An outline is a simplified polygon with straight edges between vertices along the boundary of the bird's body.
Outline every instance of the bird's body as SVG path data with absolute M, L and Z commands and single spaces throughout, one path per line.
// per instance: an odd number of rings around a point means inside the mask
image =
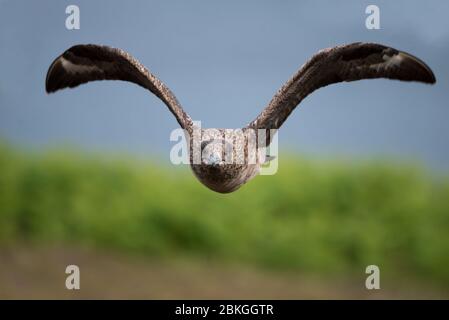
M 220 129 L 212 128 L 210 129 L 199 129 L 198 139 L 194 139 L 190 149 L 189 158 L 192 170 L 197 178 L 205 185 L 216 192 L 227 193 L 234 191 L 258 174 L 261 166 L 267 160 L 263 149 L 258 147 L 257 143 L 258 131 L 247 128 L 234 130 L 230 129 Z M 195 137 L 195 127 L 193 135 Z
M 204 185 L 217 192 L 226 193 L 234 191 L 257 175 L 261 167 L 267 160 L 265 149 L 272 141 L 273 131 L 278 130 L 293 110 L 304 98 L 315 90 L 333 83 L 365 79 L 382 78 L 429 83 L 435 83 L 435 78 L 430 68 L 421 60 L 407 53 L 382 45 L 371 43 L 354 43 L 322 50 L 315 55 L 298 70 L 275 95 L 267 107 L 251 123 L 239 130 L 217 129 L 202 129 L 197 127 L 188 114 L 184 111 L 172 92 L 131 55 L 120 49 L 94 45 L 78 45 L 71 48 L 55 59 L 49 68 L 46 80 L 46 91 L 52 92 L 69 87 L 75 87 L 83 83 L 96 80 L 121 80 L 133 82 L 149 90 L 161 99 L 168 107 L 186 133 L 190 148 L 190 164 L 195 175 Z
M 250 180 L 258 174 L 260 169 L 260 164 L 226 164 L 219 166 L 215 166 L 203 164 L 196 165 L 192 163 L 191 167 L 195 175 L 198 179 L 200 181 L 211 190 L 221 193 L 229 193 L 234 191 L 241 187 L 245 183 Z

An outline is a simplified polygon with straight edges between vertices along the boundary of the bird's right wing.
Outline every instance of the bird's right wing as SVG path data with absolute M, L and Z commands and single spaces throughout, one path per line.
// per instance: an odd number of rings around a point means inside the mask
M 53 61 L 48 70 L 46 80 L 46 91 L 50 93 L 67 87 L 72 88 L 84 83 L 97 80 L 120 80 L 132 82 L 141 86 L 149 90 L 163 101 L 174 115 L 182 128 L 191 132 L 192 128 L 192 121 L 188 114 L 184 111 L 174 95 L 161 81 L 152 74 L 138 61 L 128 53 L 120 49 L 103 46 L 89 44 L 87 45 L 76 45 L 67 50 Z

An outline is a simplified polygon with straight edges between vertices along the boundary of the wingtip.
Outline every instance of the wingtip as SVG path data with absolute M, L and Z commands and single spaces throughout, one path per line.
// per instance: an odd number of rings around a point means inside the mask
M 418 58 L 417 57 L 405 52 L 401 51 L 399 55 L 415 64 L 416 68 L 418 71 L 418 76 L 415 80 L 423 82 L 431 85 L 436 83 L 436 79 L 435 75 L 432 70 L 425 62 Z
M 422 77 L 418 80 L 420 81 L 427 84 L 432 85 L 436 83 L 436 78 L 433 72 L 430 68 L 427 67 L 423 72 Z
M 45 92 L 48 94 L 50 94 L 54 92 L 55 91 L 51 89 L 49 81 L 49 73 L 47 73 L 45 84 Z
M 51 90 L 46 87 L 45 90 L 46 94 L 51 94 L 55 92 L 55 90 Z
M 422 61 L 418 59 L 418 61 L 420 64 L 420 65 L 422 68 L 423 73 L 425 76 L 424 82 L 432 85 L 436 83 L 436 78 L 434 73 L 430 67 Z
M 436 83 L 436 78 L 433 72 L 430 68 L 426 66 L 427 68 L 425 70 L 425 78 L 423 82 L 428 84 L 432 85 Z
M 436 83 L 436 78 L 432 70 L 429 67 L 430 77 L 430 81 L 428 83 L 432 85 Z
M 57 92 L 57 88 L 54 87 L 54 85 L 52 85 L 50 80 L 49 79 L 49 75 L 47 75 L 47 78 L 45 84 L 45 91 L 47 94 L 51 94 L 55 92 L 56 90 Z
M 52 90 L 50 82 L 51 72 L 56 61 L 56 59 L 50 66 L 47 72 L 45 82 L 45 90 L 47 94 L 54 92 L 54 90 Z

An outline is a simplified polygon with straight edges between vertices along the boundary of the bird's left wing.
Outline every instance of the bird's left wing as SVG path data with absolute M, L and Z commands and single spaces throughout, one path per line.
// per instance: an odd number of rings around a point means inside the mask
M 300 68 L 298 72 L 278 91 L 269 104 L 255 120 L 248 125 L 248 127 L 258 129 L 278 129 L 298 104 L 308 95 L 318 88 L 331 84 L 346 81 L 352 81 L 364 79 L 381 78 L 395 79 L 405 81 L 417 81 L 427 83 L 435 83 L 435 76 L 429 67 L 421 60 L 407 53 L 383 45 L 372 43 L 355 43 L 321 50 Z

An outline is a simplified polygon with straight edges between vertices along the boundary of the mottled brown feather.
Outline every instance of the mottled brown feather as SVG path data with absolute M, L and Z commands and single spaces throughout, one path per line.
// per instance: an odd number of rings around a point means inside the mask
M 316 54 L 297 71 L 280 89 L 272 99 L 270 103 L 248 127 L 264 129 L 279 129 L 297 105 L 308 95 L 317 89 L 331 84 L 346 81 L 352 81 L 364 79 L 385 78 L 406 81 L 416 81 L 433 84 L 436 80 L 432 70 L 421 60 L 407 53 L 375 43 L 354 43 L 321 50 Z
M 46 82 L 46 91 L 49 93 L 66 88 L 72 88 L 91 81 L 102 80 L 120 80 L 132 82 L 141 86 L 149 90 L 163 101 L 174 115 L 182 128 L 191 131 L 192 121 L 188 114 L 183 110 L 180 104 L 172 92 L 157 78 L 151 73 L 136 59 L 126 52 L 120 49 L 103 46 L 89 44 L 87 45 L 77 45 L 72 47 L 56 58 L 50 66 L 47 73 Z M 82 68 L 80 72 L 70 72 L 62 65 L 68 62 L 74 65 Z

